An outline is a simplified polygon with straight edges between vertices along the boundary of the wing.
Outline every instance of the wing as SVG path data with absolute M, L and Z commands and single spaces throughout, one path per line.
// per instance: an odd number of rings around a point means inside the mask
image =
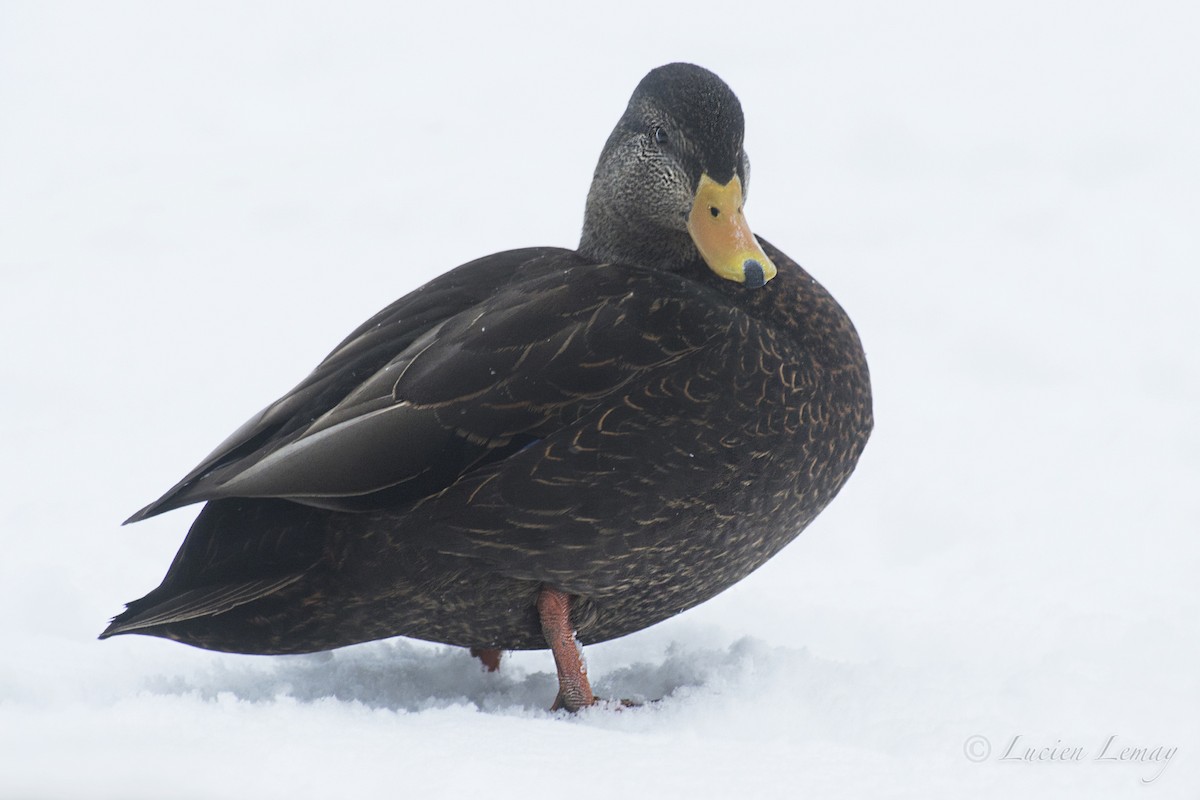
M 364 323 L 336 347 L 304 381 L 242 425 L 164 495 L 126 520 L 126 525 L 203 499 L 217 476 L 251 464 L 302 435 L 313 422 L 343 400 L 354 389 L 417 339 L 459 312 L 471 308 L 507 284 L 521 281 L 579 260 L 571 251 L 558 248 L 527 248 L 495 254 L 458 267 L 389 305 Z
M 191 502 L 232 497 L 278 497 L 325 508 L 366 509 L 399 506 L 440 491 L 469 471 L 502 459 L 589 413 L 628 383 L 699 348 L 717 333 L 704 303 L 695 302 L 695 293 L 710 291 L 672 275 L 634 267 L 588 264 L 558 255 L 498 287 L 493 282 L 486 297 L 468 304 L 461 292 L 452 296 L 465 307 L 455 313 L 430 312 L 423 327 L 407 325 L 403 336 L 385 337 L 391 355 L 374 361 L 359 354 L 385 348 L 368 340 L 400 313 L 387 310 L 347 339 L 301 386 L 243 427 L 175 489 L 134 519 Z M 322 393 L 336 402 L 316 403 L 311 396 Z

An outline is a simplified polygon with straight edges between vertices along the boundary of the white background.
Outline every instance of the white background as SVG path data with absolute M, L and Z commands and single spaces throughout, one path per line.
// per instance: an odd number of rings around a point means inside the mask
M 1200 362 L 1198 209 L 1198 14 L 1193 3 L 1015 2 L 798 3 L 466 4 L 431 12 L 428 4 L 0 3 L 0 796 L 163 798 L 565 796 L 578 797 L 1200 797 L 1200 591 Z M 742 98 L 754 171 L 748 213 L 753 228 L 806 266 L 849 310 L 868 348 L 878 426 L 854 477 L 826 513 L 779 557 L 718 599 L 652 629 L 587 650 L 599 693 L 665 700 L 637 710 L 552 716 L 553 668 L 547 652 L 518 654 L 489 677 L 461 650 L 399 640 L 295 659 L 224 656 L 140 636 L 95 642 L 108 617 L 158 583 L 196 510 L 183 510 L 125 529 L 118 523 L 168 487 L 245 418 L 294 384 L 348 331 L 389 301 L 467 259 L 516 246 L 575 244 L 594 160 L 634 85 L 651 66 L 693 60 L 720 73 Z M 1169 764 L 1096 761 L 1110 735 L 1114 747 L 1178 747 Z M 1079 749 L 1070 764 L 999 761 L 1015 736 L 1017 747 Z

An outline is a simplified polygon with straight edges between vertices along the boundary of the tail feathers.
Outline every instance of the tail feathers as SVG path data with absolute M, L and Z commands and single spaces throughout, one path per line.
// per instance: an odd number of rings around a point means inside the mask
M 118 634 L 131 633 L 201 617 L 217 615 L 274 593 L 300 580 L 308 571 L 302 571 L 281 576 L 238 583 L 203 587 L 182 592 L 160 602 L 154 603 L 154 593 L 128 605 L 125 612 L 115 617 L 99 638 L 105 639 Z

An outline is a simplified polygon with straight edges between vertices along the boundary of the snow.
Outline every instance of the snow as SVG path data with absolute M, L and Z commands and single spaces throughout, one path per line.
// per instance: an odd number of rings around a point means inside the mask
M 0 331 L 7 346 L 0 378 L 0 545 L 0 798 L 516 797 L 564 790 L 574 797 L 1197 797 L 1200 793 L 1200 591 L 1200 421 L 1197 227 L 1199 12 L 1187 3 L 914 3 L 686 4 L 495 4 L 413 9 L 401 4 L 5 3 L 0 10 Z M 845 491 L 799 541 L 734 589 L 675 619 L 585 653 L 599 694 L 660 702 L 568 716 L 547 712 L 555 685 L 549 653 L 517 653 L 489 676 L 462 650 L 397 639 L 306 657 L 223 656 L 139 636 L 95 642 L 108 617 L 158 583 L 195 512 L 185 509 L 124 529 L 118 523 L 171 484 L 249 415 L 300 379 L 343 335 L 384 304 L 456 264 L 503 248 L 576 242 L 587 184 L 601 146 L 637 80 L 652 66 L 682 58 L 714 68 L 743 98 L 754 172 L 747 212 L 753 228 L 807 266 L 849 309 L 867 346 L 876 393 L 877 431 Z M 1097 761 L 1110 737 L 1166 761 Z M 1067 762 L 1000 760 L 1015 739 L 1013 755 L 1080 749 L 1087 757 Z

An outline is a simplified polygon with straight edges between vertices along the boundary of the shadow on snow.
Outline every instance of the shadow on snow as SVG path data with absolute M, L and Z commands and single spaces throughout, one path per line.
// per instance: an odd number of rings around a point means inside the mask
M 213 667 L 190 676 L 156 676 L 148 679 L 144 688 L 155 694 L 189 694 L 211 699 L 224 694 L 255 703 L 287 697 L 306 703 L 331 698 L 375 708 L 412 712 L 467 705 L 486 712 L 544 712 L 549 706 L 558 688 L 553 671 L 529 671 L 507 656 L 498 672 L 488 673 L 465 649 L 427 644 L 401 639 L 346 648 L 336 651 L 300 656 L 251 657 L 218 661 Z M 763 659 L 772 660 L 771 649 L 760 641 L 746 638 L 724 648 L 688 648 L 671 644 L 661 663 L 637 663 L 592 674 L 597 696 L 646 702 L 709 690 L 719 694 L 721 685 L 745 679 Z M 549 666 L 553 665 L 548 651 L 543 654 Z M 793 657 L 807 655 L 790 651 Z

